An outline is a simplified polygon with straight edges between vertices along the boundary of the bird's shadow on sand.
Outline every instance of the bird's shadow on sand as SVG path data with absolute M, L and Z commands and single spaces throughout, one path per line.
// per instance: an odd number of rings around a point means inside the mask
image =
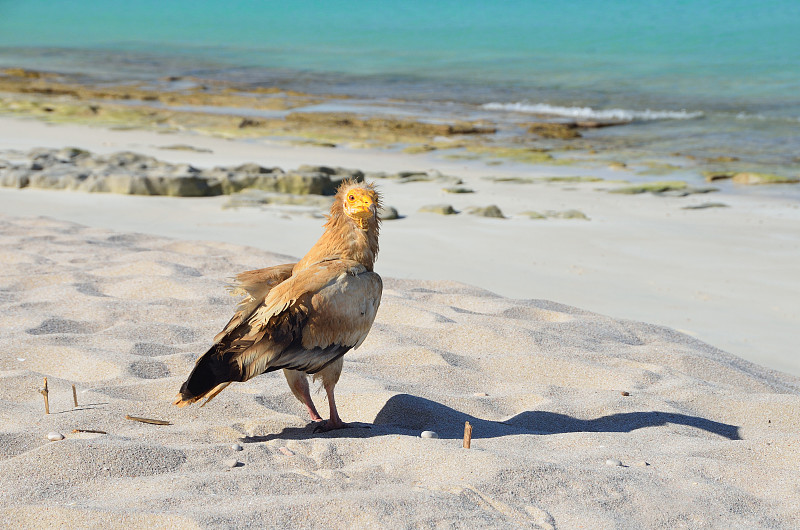
M 667 424 L 682 425 L 699 429 L 732 440 L 740 440 L 739 427 L 700 417 L 671 412 L 647 411 L 618 413 L 587 420 L 575 418 L 567 415 L 544 411 L 529 411 L 523 412 L 503 422 L 480 419 L 434 401 L 406 394 L 399 394 L 390 398 L 376 416 L 373 424 L 353 423 L 350 428 L 326 432 L 314 432 L 316 424 L 312 423 L 304 427 L 286 427 L 280 433 L 242 438 L 242 442 L 262 442 L 277 439 L 305 439 L 317 437 L 338 438 L 365 438 L 388 435 L 403 435 L 418 436 L 422 430 L 433 430 L 443 439 L 462 439 L 465 422 L 469 421 L 473 428 L 472 439 L 484 439 L 523 434 L 544 435 L 583 432 L 630 432 L 641 428 L 662 426 Z

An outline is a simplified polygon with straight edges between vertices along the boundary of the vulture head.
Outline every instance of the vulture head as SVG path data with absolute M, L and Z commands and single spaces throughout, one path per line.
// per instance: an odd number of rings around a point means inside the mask
M 378 221 L 378 210 L 380 207 L 380 198 L 378 193 L 374 188 L 372 184 L 358 183 L 345 181 L 339 189 L 335 200 L 340 203 L 344 214 L 355 222 L 360 229 L 365 230 L 369 228 L 370 220 Z

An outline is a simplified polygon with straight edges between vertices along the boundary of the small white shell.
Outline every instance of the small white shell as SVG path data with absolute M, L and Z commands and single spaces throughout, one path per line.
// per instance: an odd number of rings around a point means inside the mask
M 48 433 L 47 437 L 49 441 L 59 441 L 64 439 L 65 438 L 63 434 L 56 432 L 51 432 L 49 433 Z

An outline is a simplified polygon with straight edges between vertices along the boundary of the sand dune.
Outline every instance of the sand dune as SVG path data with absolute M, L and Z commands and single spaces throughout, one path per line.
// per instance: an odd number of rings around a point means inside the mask
M 228 388 L 206 407 L 177 408 L 169 403 L 197 357 L 228 318 L 236 301 L 225 293 L 225 280 L 237 271 L 284 262 L 287 257 L 224 243 L 185 241 L 135 234 L 123 234 L 45 218 L 0 217 L 0 345 L 0 427 L 0 521 L 4 527 L 368 527 L 677 528 L 795 528 L 800 525 L 800 379 L 749 363 L 672 329 L 609 317 L 545 300 L 514 300 L 456 282 L 386 279 L 383 300 L 374 328 L 361 348 L 347 354 L 337 399 L 343 419 L 358 424 L 352 429 L 318 435 L 279 374 L 269 374 Z M 45 416 L 39 388 L 48 377 L 51 413 Z M 461 448 L 465 420 L 474 425 L 472 449 Z M 127 420 L 126 414 L 170 421 L 165 427 Z M 422 430 L 437 431 L 439 439 L 420 439 Z M 63 432 L 65 440 L 49 442 L 48 432 Z M 78 388 L 79 407 L 73 408 L 71 384 Z M 71 432 L 75 429 L 102 430 L 108 434 Z

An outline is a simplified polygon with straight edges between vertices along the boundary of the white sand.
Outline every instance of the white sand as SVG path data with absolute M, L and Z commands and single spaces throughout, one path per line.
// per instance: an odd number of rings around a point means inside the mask
M 371 334 L 360 349 L 347 354 L 337 399 L 343 418 L 365 427 L 317 435 L 280 374 L 270 374 L 229 388 L 207 407 L 179 409 L 169 403 L 197 357 L 228 317 L 235 301 L 223 293 L 224 278 L 232 271 L 282 262 L 278 255 L 228 244 L 191 242 L 117 233 L 51 219 L 0 218 L 1 293 L 0 420 L 0 524 L 5 527 L 366 527 L 698 528 L 796 528 L 800 523 L 800 380 L 756 366 L 667 328 L 614 319 L 544 300 L 516 301 L 458 283 L 387 279 L 383 302 Z M 45 375 L 49 380 L 51 415 L 44 415 L 39 389 Z M 174 424 L 157 426 L 125 420 L 125 414 L 168 420 Z M 471 450 L 460 447 L 465 420 L 475 427 Z M 71 383 L 78 387 L 80 407 L 72 408 Z M 47 442 L 50 431 L 65 433 L 65 441 Z M 419 433 L 429 428 L 441 438 L 421 439 Z M 108 434 L 72 433 L 73 429 L 105 430 Z M 233 457 L 242 463 L 233 469 L 225 463 Z
M 609 184 L 503 184 L 484 181 L 483 176 L 597 175 L 625 179 L 625 171 L 589 172 L 570 167 L 535 167 L 511 164 L 493 167 L 473 162 L 438 160 L 430 156 L 355 150 L 300 147 L 263 142 L 229 141 L 186 134 L 158 134 L 139 131 L 115 131 L 77 126 L 49 126 L 37 121 L 0 118 L 0 137 L 6 149 L 77 146 L 102 154 L 129 149 L 173 162 L 189 162 L 201 167 L 239 164 L 249 161 L 291 169 L 303 164 L 321 164 L 373 171 L 435 170 L 462 178 L 477 194 L 444 194 L 441 183 L 410 183 L 380 182 L 387 204 L 397 207 L 405 219 L 384 223 L 377 270 L 387 276 L 412 279 L 462 281 L 508 297 L 549 299 L 613 316 L 669 326 L 759 364 L 800 376 L 800 358 L 796 346 L 800 321 L 800 212 L 796 202 L 755 195 L 710 194 L 681 198 L 614 195 L 594 190 Z M 1 211 L 11 216 L 47 216 L 125 232 L 140 232 L 186 239 L 226 241 L 300 257 L 321 232 L 321 220 L 280 211 L 222 210 L 226 198 L 196 199 L 149 198 L 0 188 Z M 472 205 L 497 204 L 509 217 L 525 211 L 580 209 L 592 219 L 588 222 L 577 220 L 484 219 L 466 215 L 447 217 L 416 213 L 421 205 L 449 202 L 459 209 Z M 177 143 L 212 150 L 212 154 L 158 149 Z M 731 207 L 684 211 L 681 206 L 721 201 Z
M 363 427 L 317 435 L 279 373 L 231 386 L 206 407 L 178 409 L 169 404 L 195 360 L 230 316 L 235 300 L 224 293 L 225 279 L 240 270 L 280 263 L 303 253 L 320 233 L 320 220 L 268 210 L 221 210 L 222 199 L 168 199 L 0 189 L 0 493 L 0 527 L 277 527 L 798 528 L 800 519 L 800 379 L 759 365 L 798 370 L 794 353 L 798 316 L 798 211 L 778 200 L 715 196 L 732 208 L 686 212 L 678 207 L 708 200 L 613 196 L 590 189 L 563 191 L 562 186 L 494 184 L 480 180 L 479 166 L 459 172 L 478 193 L 470 196 L 439 196 L 441 184 L 380 182 L 388 202 L 409 217 L 385 223 L 377 269 L 385 278 L 385 291 L 375 326 L 361 349 L 348 353 L 336 396 L 342 417 Z M 195 138 L 42 126 L 38 123 L 0 120 L 7 147 L 78 145 L 101 153 L 125 148 L 209 165 L 254 161 L 287 167 L 315 163 L 400 171 L 427 160 L 374 153 L 303 150 Z M 592 221 L 493 219 L 415 213 L 419 205 L 446 201 L 457 205 L 497 203 L 508 215 L 527 209 L 582 209 Z M 157 142 L 203 144 L 220 157 L 152 149 Z M 715 346 L 665 327 L 603 316 L 586 309 L 685 329 Z M 169 420 L 173 425 L 157 426 L 125 420 L 125 414 Z M 471 450 L 460 447 L 465 420 L 475 427 Z M 52 414 L 44 415 L 40 388 L 47 376 Z M 721 351 L 739 345 L 757 365 Z M 70 384 L 77 385 L 80 407 L 73 409 Z M 50 431 L 65 433 L 65 441 L 47 442 Z M 420 439 L 421 430 L 437 431 L 440 439 Z M 73 428 L 103 430 L 109 434 L 72 433 Z M 454 174 L 460 167 L 453 163 L 441 171 Z M 230 469 L 224 461 L 233 458 L 242 464 Z

